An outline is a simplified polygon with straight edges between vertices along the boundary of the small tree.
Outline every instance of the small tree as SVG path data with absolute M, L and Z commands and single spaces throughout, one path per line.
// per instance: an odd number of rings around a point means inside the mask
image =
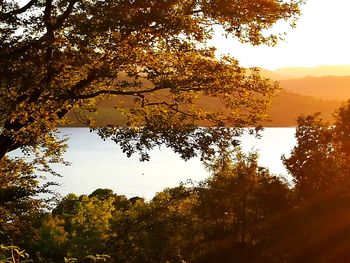
M 198 193 L 198 205 L 196 209 L 201 221 L 201 232 L 203 239 L 196 248 L 198 262 L 231 262 L 235 261 L 246 262 L 253 262 L 264 257 L 263 251 L 259 251 L 260 247 L 264 245 L 265 242 L 269 242 L 270 234 L 271 221 L 290 206 L 290 191 L 287 184 L 283 180 L 269 174 L 268 170 L 258 165 L 257 162 L 258 155 L 254 153 L 246 155 L 238 151 L 233 155 L 229 154 L 213 162 L 210 166 L 213 171 L 213 176 L 207 180 L 197 189 Z
M 285 262 L 349 262 L 348 248 L 350 199 L 350 188 L 349 135 L 350 100 L 335 112 L 335 123 L 331 125 L 321 120 L 318 114 L 298 118 L 298 126 L 296 131 L 297 143 L 289 158 L 284 158 L 284 162 L 288 170 L 293 177 L 295 184 L 295 192 L 296 196 L 295 207 L 287 216 L 293 220 L 284 225 L 284 233 L 285 240 L 275 247 L 282 250 L 281 255 Z M 283 225 L 280 221 L 279 225 Z
M 283 158 L 284 163 L 294 180 L 296 189 L 301 196 L 316 195 L 323 195 L 337 191 L 349 191 L 349 178 L 350 164 L 349 160 L 350 156 L 349 146 L 350 139 L 349 134 L 349 126 L 348 122 L 350 114 L 350 100 L 347 104 L 342 106 L 335 114 L 335 124 L 333 125 L 322 121 L 318 114 L 307 116 L 301 116 L 298 120 L 298 126 L 296 130 L 297 145 L 293 150 L 289 158 Z

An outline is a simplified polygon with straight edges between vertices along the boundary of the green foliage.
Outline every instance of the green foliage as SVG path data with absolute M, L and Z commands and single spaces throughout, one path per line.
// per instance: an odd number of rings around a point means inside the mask
M 78 262 L 103 261 L 120 262 L 219 262 L 228 262 L 232 259 L 239 260 L 257 257 L 264 244 L 271 244 L 275 237 L 270 227 L 273 221 L 291 207 L 291 191 L 284 181 L 269 174 L 267 170 L 257 165 L 257 154 L 245 155 L 238 151 L 209 163 L 214 175 L 198 185 L 188 184 L 158 192 L 150 202 L 138 197 L 129 199 L 115 194 L 110 189 L 98 189 L 88 196 L 78 196 L 71 194 L 63 198 L 52 212 L 43 217 L 38 232 L 38 240 L 27 241 L 34 243 L 31 249 L 36 262 L 61 262 L 65 256 L 67 262 L 74 260 Z
M 335 114 L 336 121 L 334 126 L 322 121 L 318 114 L 307 116 L 303 116 L 298 119 L 298 126 L 296 131 L 297 145 L 293 150 L 290 158 L 284 158 L 284 162 L 291 175 L 293 176 L 296 188 L 302 195 L 311 195 L 329 193 L 335 191 L 347 191 L 349 188 L 349 170 L 350 172 L 349 160 L 349 124 L 350 109 L 349 111 L 350 101 L 347 104 L 342 106 Z
M 223 27 L 226 33 L 246 42 L 254 44 L 275 44 L 279 34 L 266 33 L 277 21 L 284 20 L 293 24 L 299 13 L 300 0 L 281 1 L 277 0 L 263 0 L 256 2 L 238 1 L 185 1 L 181 0 L 141 1 L 107 1 L 48 0 L 44 1 L 28 0 L 27 4 L 17 1 L 3 0 L 1 4 L 0 20 L 0 122 L 3 127 L 0 132 L 0 160 L 13 149 L 24 148 L 34 152 L 46 150 L 45 158 L 60 153 L 62 144 L 55 137 L 53 132 L 57 126 L 67 122 L 67 114 L 72 113 L 92 128 L 96 128 L 93 114 L 99 101 L 116 97 L 115 108 L 125 116 L 125 126 L 102 129 L 98 132 L 103 138 L 110 137 L 118 143 L 126 154 L 140 153 L 143 160 L 148 159 L 147 151 L 160 144 L 168 145 L 186 159 L 198 155 L 208 159 L 216 149 L 215 145 L 226 147 L 234 144 L 228 138 L 234 135 L 233 131 L 223 127 L 232 126 L 238 128 L 255 125 L 266 116 L 267 105 L 277 85 L 260 76 L 257 70 L 247 71 L 239 66 L 236 60 L 228 57 L 216 58 L 214 49 L 208 45 L 215 27 Z M 210 98 L 220 102 L 220 107 L 208 109 L 202 105 Z M 206 130 L 196 128 L 204 123 L 213 128 Z M 132 102 L 130 107 L 125 106 L 126 101 Z
M 214 161 L 209 167 L 213 172 L 213 176 L 204 182 L 197 188 L 198 196 L 198 203 L 196 210 L 201 220 L 200 226 L 200 232 L 202 236 L 202 240 L 197 244 L 197 256 L 195 262 L 232 262 L 232 258 L 238 261 L 252 262 L 254 258 L 258 255 L 257 251 L 260 245 L 268 240 L 267 229 L 270 221 L 289 206 L 290 201 L 288 185 L 280 179 L 270 175 L 266 169 L 258 166 L 257 161 L 258 157 L 256 153 L 245 155 L 238 151 L 233 154 L 228 154 Z
M 0 263 L 12 263 L 19 262 L 20 258 L 22 258 L 24 259 L 20 261 L 23 263 L 33 262 L 31 261 L 33 260 L 29 260 L 29 255 L 24 251 L 26 250 L 22 250 L 18 247 L 13 245 L 4 246 L 6 245 L 0 244 Z
M 29 234 L 19 233 L 20 242 L 35 262 L 55 263 L 64 262 L 128 262 L 133 263 L 144 262 L 148 263 L 163 262 L 215 262 L 284 263 L 306 262 L 311 263 L 330 262 L 349 263 L 348 243 L 350 219 L 349 170 L 349 148 L 350 142 L 349 131 L 350 101 L 337 111 L 335 125 L 331 126 L 324 122 L 316 115 L 300 117 L 297 129 L 297 144 L 289 158 L 284 158 L 285 163 L 294 179 L 294 185 L 290 186 L 282 178 L 271 175 L 268 170 L 258 165 L 258 157 L 256 153 L 244 154 L 238 149 L 232 152 L 228 152 L 206 163 L 213 175 L 199 184 L 187 184 L 165 190 L 156 194 L 152 200 L 146 201 L 142 198 L 136 197 L 128 199 L 124 196 L 120 196 L 107 189 L 97 189 L 92 194 L 79 196 L 71 194 L 63 198 L 52 211 L 32 217 L 26 217 Z M 25 257 L 27 253 L 16 247 L 1 245 L 0 262 L 12 262 L 12 251 Z M 5 223 L 2 229 L 11 229 Z M 20 187 L 22 182 L 18 176 L 18 184 Z M 16 169 L 11 176 L 15 177 Z
M 101 261 L 105 261 L 104 262 L 108 260 L 106 259 L 112 258 L 108 255 L 98 255 L 98 254 L 95 256 L 91 255 L 84 257 L 88 259 L 89 259 L 93 262 Z
M 349 262 L 349 257 L 346 251 L 348 247 L 347 243 L 350 207 L 349 202 L 350 198 L 349 193 L 349 135 L 348 122 L 350 114 L 350 100 L 335 112 L 335 125 L 330 125 L 322 120 L 318 114 L 307 116 L 301 116 L 298 121 L 299 125 L 296 132 L 297 143 L 289 158 L 284 158 L 284 163 L 292 176 L 295 184 L 295 206 L 275 224 L 275 230 L 285 234 L 282 243 L 280 237 L 274 237 L 276 246 L 270 250 L 272 257 L 284 258 L 284 262 Z M 290 249 L 290 244 L 294 244 L 293 249 Z
M 155 242 L 156 233 L 170 245 L 177 243 L 168 235 L 175 233 L 180 224 L 176 214 L 176 204 L 170 214 L 162 214 L 158 206 L 164 206 L 162 198 L 153 204 L 139 199 L 130 200 L 102 190 L 87 196 L 77 197 L 73 195 L 66 197 L 50 215 L 39 214 L 42 203 L 33 197 L 48 190 L 47 186 L 38 186 L 38 172 L 57 174 L 50 168 L 50 163 L 64 163 L 62 155 L 66 148 L 65 139 L 58 139 L 56 127 L 69 122 L 67 114 L 73 114 L 92 129 L 97 130 L 101 138 L 112 138 L 128 156 L 139 152 L 141 160 L 149 160 L 148 150 L 163 144 L 171 148 L 186 160 L 199 155 L 204 161 L 238 143 L 233 137 L 241 135 L 243 127 L 258 125 L 265 117 L 269 102 L 276 90 L 276 84 L 260 76 L 256 69 L 246 70 L 240 67 L 235 59 L 228 57 L 216 58 L 214 49 L 208 44 L 216 27 L 223 27 L 227 33 L 242 41 L 254 44 L 275 44 L 278 34 L 265 34 L 277 21 L 284 20 L 293 24 L 299 13 L 300 0 L 281 1 L 277 0 L 263 0 L 256 2 L 238 1 L 185 1 L 181 0 L 137 1 L 91 0 L 87 1 L 69 0 L 29 0 L 25 3 L 21 1 L 3 0 L 0 4 L 0 180 L 1 187 L 0 220 L 1 240 L 18 239 L 39 254 L 31 253 L 38 261 L 55 262 L 70 254 L 80 260 L 87 254 L 105 254 L 106 244 L 118 235 L 120 246 L 131 261 L 149 256 L 149 260 L 157 262 L 174 257 L 178 250 L 166 251 Z M 99 100 L 116 99 L 115 108 L 123 116 L 124 126 L 111 125 L 98 129 L 94 122 L 94 113 Z M 10 159 L 7 153 L 20 148 L 26 157 Z M 220 102 L 220 107 L 206 106 L 211 99 Z M 153 233 L 148 226 L 151 221 L 157 231 Z M 185 208 L 194 200 L 187 196 Z M 142 230 L 141 235 L 129 230 Z M 159 257 L 154 257 L 154 250 L 159 251 Z M 42 250 L 37 244 L 47 244 Z M 117 250 L 118 256 L 124 257 L 121 252 Z
M 36 174 L 33 170 L 33 167 L 22 159 L 19 158 L 15 160 L 5 158 L 1 161 L 0 170 L 0 242 L 5 243 L 12 242 L 21 246 L 25 245 L 20 242 L 23 238 L 23 235 L 32 235 L 32 223 L 41 211 L 41 210 L 49 205 L 49 203 L 45 204 L 43 199 L 38 196 L 40 194 L 50 194 L 49 187 L 51 183 L 40 185 Z
M 35 258 L 48 257 L 53 262 L 62 259 L 63 255 L 73 255 L 80 259 L 87 254 L 104 254 L 106 243 L 116 234 L 111 231 L 111 226 L 134 226 L 143 230 L 144 237 L 124 234 L 127 228 L 121 228 L 121 236 L 129 238 L 124 240 L 124 244 L 133 244 L 130 240 L 135 239 L 136 248 L 130 253 L 140 258 L 151 253 L 156 246 L 152 241 L 143 252 L 140 245 L 156 239 L 145 225 L 140 224 L 144 219 L 153 220 L 160 233 L 166 230 L 166 224 L 151 216 L 155 213 L 164 216 L 156 208 L 140 199 L 131 201 L 104 191 L 81 197 L 67 196 L 50 215 L 39 214 L 41 202 L 33 197 L 47 190 L 46 186 L 39 186 L 37 171 L 56 174 L 50 167 L 50 163 L 64 163 L 62 155 L 66 148 L 65 139 L 58 139 L 56 127 L 68 122 L 67 114 L 74 114 L 91 128 L 97 130 L 101 138 L 112 138 L 128 156 L 138 152 L 143 160 L 149 159 L 148 151 L 162 144 L 171 148 L 186 160 L 197 155 L 204 160 L 237 144 L 234 136 L 240 136 L 243 127 L 256 125 L 265 118 L 269 102 L 276 90 L 276 84 L 260 76 L 257 70 L 246 70 L 240 67 L 235 59 L 229 57 L 215 58 L 215 49 L 208 45 L 216 26 L 223 27 L 227 33 L 252 44 L 276 44 L 277 34 L 265 34 L 277 21 L 284 20 L 293 24 L 299 13 L 300 0 L 281 1 L 277 0 L 264 0 L 256 2 L 236 1 L 202 1 L 162 0 L 158 1 L 42 0 L 15 1 L 3 0 L 0 4 L 0 176 L 1 191 L 0 216 L 2 239 L 23 239 L 34 250 L 40 242 L 48 244 Z M 94 112 L 99 101 L 115 98 L 117 112 L 122 114 L 125 121 L 125 126 L 110 125 L 99 130 L 94 123 Z M 20 148 L 26 157 L 10 159 L 7 153 Z M 209 98 L 220 102 L 220 107 L 206 107 Z M 174 256 L 169 252 L 163 252 L 161 259 Z M 177 224 L 170 225 L 171 233 L 175 232 Z M 27 222 L 32 223 L 33 229 L 27 226 Z M 173 212 L 169 218 L 176 218 Z M 126 107 L 126 102 L 133 102 Z
M 77 262 L 77 259 L 76 258 L 68 257 L 64 257 L 64 262 L 66 263 Z

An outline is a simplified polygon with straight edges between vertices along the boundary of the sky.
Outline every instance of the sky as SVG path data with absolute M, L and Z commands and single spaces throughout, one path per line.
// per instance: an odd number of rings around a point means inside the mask
M 233 39 L 227 39 L 220 36 L 219 31 L 213 43 L 217 48 L 217 54 L 229 54 L 239 60 L 242 66 L 247 67 L 260 67 L 271 70 L 274 70 L 281 67 L 312 67 L 322 65 L 343 65 L 350 64 L 350 36 L 349 32 L 350 18 L 350 0 L 307 0 L 306 4 L 302 6 L 302 15 L 297 23 L 297 27 L 293 29 L 285 26 L 287 35 L 284 41 L 273 47 L 262 46 L 254 47 L 248 44 L 242 44 L 238 41 Z

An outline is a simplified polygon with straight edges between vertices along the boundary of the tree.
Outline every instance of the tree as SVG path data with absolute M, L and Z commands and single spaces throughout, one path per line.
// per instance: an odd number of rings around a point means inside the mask
M 180 186 L 172 189 L 166 189 L 162 192 L 158 193 L 151 201 L 147 202 L 139 198 L 135 202 L 135 198 L 129 200 L 131 204 L 127 210 L 121 210 L 115 213 L 111 223 L 112 235 L 108 244 L 108 253 L 115 262 L 183 262 L 185 256 L 182 250 L 185 246 L 186 242 L 191 242 L 191 237 L 189 233 L 191 232 L 191 209 L 189 204 L 191 197 L 190 191 L 184 187 Z
M 307 116 L 301 116 L 298 120 L 298 126 L 296 130 L 297 143 L 289 158 L 284 158 L 284 162 L 294 181 L 296 198 L 294 208 L 285 218 L 294 218 L 285 224 L 283 234 L 285 241 L 275 246 L 275 252 L 281 249 L 280 254 L 285 258 L 284 262 L 330 262 L 335 260 L 339 262 L 348 262 L 350 258 L 348 252 L 350 197 L 349 193 L 350 187 L 349 134 L 350 100 L 334 113 L 335 123 L 331 124 L 323 121 L 318 114 Z M 287 221 L 281 220 L 280 225 Z M 276 258 L 280 257 L 275 253 Z
M 45 182 L 42 177 L 38 176 L 38 171 L 42 172 L 42 175 L 48 172 L 57 175 L 49 166 L 50 163 L 64 162 L 60 156 L 64 147 L 58 147 L 52 145 L 40 153 L 39 149 L 32 151 L 33 155 L 28 155 L 28 151 L 20 157 L 10 158 L 6 156 L 0 160 L 0 243 L 7 243 L 14 242 L 14 244 L 21 245 L 22 240 L 25 240 L 25 235 L 33 238 L 31 230 L 33 219 L 37 217 L 42 211 L 50 206 L 53 197 L 56 197 L 52 191 L 49 186 L 58 185 L 52 182 Z
M 9 244 L 12 242 L 17 245 L 25 245 L 21 242 L 28 237 L 33 238 L 32 233 L 34 219 L 38 217 L 43 210 L 49 206 L 50 202 L 47 200 L 52 193 L 49 188 L 53 183 L 40 184 L 32 166 L 35 161 L 28 163 L 19 157 L 14 160 L 5 157 L 1 162 L 0 171 L 0 243 L 5 244 Z M 45 200 L 44 194 L 47 198 Z
M 237 150 L 234 155 L 229 154 L 214 161 L 210 166 L 213 171 L 213 176 L 207 179 L 203 184 L 198 187 L 198 204 L 196 208 L 199 217 L 202 221 L 200 231 L 203 236 L 201 241 L 196 244 L 195 258 L 194 262 L 261 262 L 269 261 L 264 253 L 267 249 L 260 249 L 272 239 L 271 222 L 290 206 L 290 190 L 285 182 L 279 178 L 269 174 L 268 170 L 258 165 L 257 161 L 258 156 L 255 152 L 246 155 Z
M 83 195 L 79 197 L 73 194 L 66 195 L 57 205 L 53 211 L 42 218 L 38 231 L 39 238 L 34 242 L 28 242 L 31 247 L 33 258 L 36 254 L 36 261 L 41 262 L 61 262 L 65 256 L 70 256 L 82 260 L 89 255 L 103 255 L 108 249 L 107 243 L 110 237 L 114 235 L 111 231 L 111 222 L 112 218 L 125 209 L 125 201 L 122 196 L 118 196 L 108 189 L 98 189 L 89 196 Z
M 108 189 L 98 189 L 88 196 L 84 195 L 79 197 L 73 194 L 66 195 L 52 211 L 41 217 L 36 229 L 36 238 L 27 238 L 24 242 L 26 250 L 36 262 L 61 262 L 63 258 L 82 260 L 96 259 L 100 255 L 108 255 L 113 262 L 230 262 L 238 261 L 247 262 L 281 262 L 286 253 L 284 249 L 290 250 L 291 244 L 280 247 L 282 233 L 291 234 L 283 227 L 292 225 L 288 220 L 292 206 L 290 200 L 291 190 L 280 178 L 270 175 L 266 169 L 258 166 L 256 154 L 245 155 L 239 152 L 232 158 L 232 154 L 217 159 L 211 166 L 214 175 L 198 185 L 188 184 L 168 189 L 156 194 L 152 200 L 148 201 L 135 197 L 128 200 L 125 196 L 119 196 Z
M 292 176 L 297 190 L 300 194 L 305 195 L 312 193 L 324 193 L 327 189 L 330 190 L 335 184 L 336 174 L 338 173 L 336 156 L 334 147 L 333 146 L 333 133 L 329 123 L 324 123 L 318 114 L 307 116 L 302 116 L 298 118 L 298 125 L 296 129 L 297 146 L 293 149 L 289 158 L 283 158 L 284 165 Z
M 293 177 L 296 189 L 301 197 L 305 197 L 317 195 L 324 195 L 328 193 L 349 191 L 349 173 L 350 169 L 349 162 L 350 154 L 349 147 L 350 143 L 349 130 L 350 106 L 350 100 L 334 113 L 335 121 L 334 125 L 323 121 L 318 114 L 307 116 L 302 116 L 298 118 L 298 126 L 296 130 L 297 145 L 294 148 L 289 158 L 283 157 L 284 164 Z
M 38 0 L 18 1 L 3 0 L 0 4 L 0 122 L 2 126 L 0 137 L 0 160 L 10 151 L 19 148 L 30 150 L 59 148 L 53 133 L 56 127 L 67 122 L 67 113 L 74 112 L 94 129 L 94 123 L 87 112 L 93 112 L 98 101 L 112 97 L 116 98 L 116 106 L 124 115 L 124 125 L 99 129 L 99 133 L 103 138 L 110 137 L 129 155 L 138 151 L 143 159 L 149 159 L 146 151 L 162 143 L 172 148 L 186 159 L 199 154 L 204 158 L 211 155 L 216 150 L 236 143 L 232 136 L 237 134 L 237 130 L 228 129 L 226 124 L 238 128 L 254 125 L 263 118 L 269 100 L 275 89 L 275 84 L 261 77 L 256 70 L 247 71 L 240 67 L 237 61 L 228 57 L 216 59 L 213 48 L 206 43 L 212 37 L 214 27 L 222 26 L 228 34 L 255 45 L 276 43 L 278 35 L 264 33 L 279 20 L 286 20 L 293 24 L 299 13 L 300 0 L 282 1 L 278 0 L 240 1 L 223 0 L 205 1 L 161 0 L 157 1 L 125 0 Z M 210 108 L 203 106 L 208 100 L 219 104 Z M 210 128 L 198 129 L 203 123 Z

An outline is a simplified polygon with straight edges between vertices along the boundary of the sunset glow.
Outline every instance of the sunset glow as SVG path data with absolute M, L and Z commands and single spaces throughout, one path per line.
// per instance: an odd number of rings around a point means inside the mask
M 311 67 L 321 65 L 339 65 L 350 64 L 350 54 L 349 50 L 350 42 L 350 36 L 347 31 L 347 27 L 350 23 L 350 18 L 349 14 L 350 6 L 350 1 L 346 0 L 307 0 L 306 4 L 302 7 L 302 15 L 298 22 L 296 28 L 292 29 L 284 25 L 275 28 L 278 31 L 285 30 L 287 34 L 284 41 L 282 41 L 275 47 L 260 46 L 254 47 L 248 44 L 241 44 L 237 40 L 227 39 L 218 35 L 213 42 L 218 50 L 218 54 L 229 54 L 240 60 L 241 64 L 246 67 L 257 66 L 272 70 L 277 68 L 294 66 Z

